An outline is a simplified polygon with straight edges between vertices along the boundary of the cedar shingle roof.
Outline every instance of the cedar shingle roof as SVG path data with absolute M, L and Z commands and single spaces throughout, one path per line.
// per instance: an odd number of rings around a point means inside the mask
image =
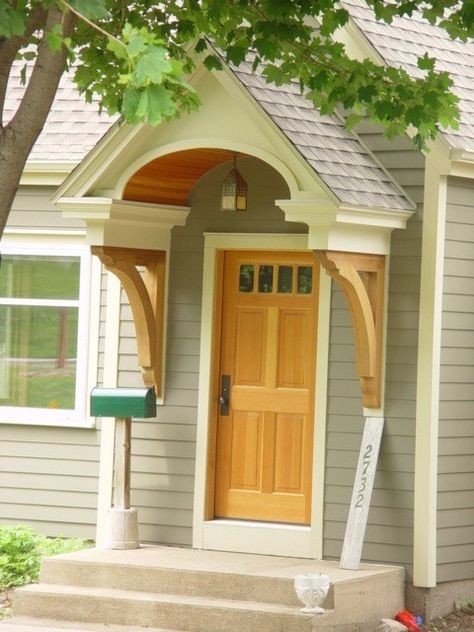
M 453 148 L 470 151 L 474 151 L 474 41 L 464 43 L 458 40 L 452 40 L 443 29 L 429 24 L 420 14 L 415 14 L 410 18 L 395 18 L 390 25 L 377 21 L 373 12 L 362 0 L 342 0 L 342 3 L 349 12 L 355 23 L 388 65 L 404 67 L 412 77 L 422 77 L 423 73 L 417 66 L 417 58 L 426 52 L 437 60 L 436 69 L 449 72 L 454 82 L 454 91 L 460 99 L 461 124 L 459 130 L 444 130 L 443 134 Z

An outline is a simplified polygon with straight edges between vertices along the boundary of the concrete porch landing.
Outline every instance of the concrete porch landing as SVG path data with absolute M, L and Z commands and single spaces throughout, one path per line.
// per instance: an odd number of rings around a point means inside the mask
M 338 569 L 338 562 L 311 560 L 155 546 L 144 546 L 137 550 L 123 551 L 88 550 L 47 559 L 42 563 L 40 583 L 17 590 L 14 595 L 13 608 L 14 618 L 0 623 L 0 632 L 53 632 L 58 630 L 132 632 L 146 629 L 150 632 L 176 631 L 185 632 L 309 632 L 320 630 L 327 632 L 369 632 L 374 630 L 380 618 L 393 616 L 404 605 L 404 570 L 399 567 L 363 564 L 358 572 Z M 329 574 L 331 588 L 324 604 L 326 613 L 313 616 L 302 613 L 292 585 L 295 575 L 308 572 Z

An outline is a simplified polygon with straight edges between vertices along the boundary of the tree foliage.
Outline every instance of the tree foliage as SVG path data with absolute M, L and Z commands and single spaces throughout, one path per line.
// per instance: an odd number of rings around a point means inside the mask
M 368 116 L 385 127 L 389 136 L 404 132 L 409 124 L 417 129 L 415 141 L 420 148 L 435 135 L 437 123 L 455 126 L 458 114 L 456 97 L 450 92 L 451 80 L 445 72 L 437 72 L 434 60 L 425 55 L 419 61 L 419 66 L 425 73 L 424 79 L 412 79 L 403 69 L 382 67 L 368 60 L 361 62 L 350 59 L 341 44 L 332 39 L 334 32 L 348 21 L 349 13 L 334 0 L 170 0 L 158 3 L 148 1 L 72 0 L 67 2 L 59 0 L 59 6 L 65 12 L 77 12 L 76 28 L 73 37 L 63 37 L 59 21 L 49 31 L 31 34 L 27 42 L 36 47 L 43 36 L 53 50 L 59 50 L 64 43 L 69 50 L 69 61 L 78 63 L 75 80 L 89 100 L 98 93 L 102 107 L 112 113 L 119 112 L 130 122 L 144 121 L 154 125 L 164 118 L 198 106 L 197 97 L 183 77 L 193 69 L 197 53 L 205 53 L 204 62 L 209 69 L 221 67 L 220 50 L 225 62 L 239 65 L 250 51 L 254 52 L 254 67 L 260 66 L 269 82 L 281 84 L 296 80 L 321 113 L 331 113 L 338 104 Z M 473 33 L 474 3 L 454 0 L 396 0 L 366 0 L 380 20 L 390 23 L 396 15 L 409 16 L 419 10 L 432 23 L 444 27 L 451 36 L 467 40 Z M 0 4 L 0 38 L 24 37 L 34 10 L 47 10 L 52 0 L 24 2 L 4 0 Z M 18 54 L 25 60 L 34 59 L 35 53 L 31 48 Z M 351 117 L 349 124 L 354 124 L 356 117 Z
M 19 111 L 10 123 L 0 126 L 0 226 L 0 235 L 6 219 L 5 208 L 13 201 L 7 186 L 18 175 L 43 125 L 54 96 L 60 76 L 68 64 L 75 68 L 75 82 L 88 100 L 98 96 L 100 105 L 110 113 L 118 112 L 129 122 L 142 121 L 153 125 L 199 106 L 198 97 L 185 79 L 200 58 L 209 69 L 220 68 L 223 62 L 238 65 L 250 54 L 254 67 L 264 74 L 267 80 L 278 85 L 294 81 L 322 113 L 332 113 L 338 105 L 352 111 L 346 123 L 353 126 L 361 115 L 383 125 L 389 137 L 405 132 L 409 126 L 415 129 L 414 143 L 421 149 L 436 135 L 438 124 L 456 127 L 459 115 L 456 96 L 451 92 L 452 81 L 446 73 L 437 71 L 435 61 L 426 55 L 419 59 L 418 66 L 423 72 L 423 78 L 413 78 L 403 69 L 378 65 L 367 59 L 361 62 L 349 58 L 342 44 L 333 39 L 334 32 L 350 19 L 344 5 L 332 0 L 165 0 L 157 3 L 146 0 L 0 0 L 0 116 L 3 108 L 11 64 L 16 60 L 34 65 Z M 397 16 L 412 16 L 417 10 L 431 22 L 445 28 L 450 36 L 466 40 L 473 35 L 474 3 L 470 0 L 365 0 L 379 19 L 389 23 Z M 2 176 L 2 167 L 6 167 L 14 144 L 17 158 Z

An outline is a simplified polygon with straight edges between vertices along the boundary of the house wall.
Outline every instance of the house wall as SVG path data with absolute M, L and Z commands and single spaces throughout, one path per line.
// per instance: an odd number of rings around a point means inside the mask
M 439 412 L 437 547 L 437 582 L 466 579 L 474 577 L 474 400 L 474 183 L 468 180 L 451 178 L 448 182 L 443 293 Z
M 392 233 L 389 268 L 385 382 L 385 424 L 362 557 L 365 561 L 403 563 L 411 577 L 413 561 L 413 512 L 417 353 L 421 251 L 421 206 L 423 202 L 424 170 L 424 157 L 414 150 L 408 138 L 397 138 L 389 142 L 378 127 L 365 122 L 356 127 L 358 136 L 418 206 L 418 213 L 408 222 L 406 230 L 397 230 Z M 355 353 L 350 315 L 341 292 L 333 288 L 331 315 L 331 337 L 329 365 L 325 509 L 323 553 L 325 557 L 340 557 L 363 429 L 363 413 L 358 379 L 355 378 Z
M 34 424 L 33 416 L 31 426 L 0 423 L 0 524 L 28 523 L 36 529 L 49 535 L 95 537 L 97 497 L 97 484 L 100 436 L 98 430 L 92 429 L 47 427 Z M 62 219 L 60 213 L 48 200 L 54 189 L 47 187 L 22 187 L 16 197 L 7 228 L 38 229 L 74 228 L 78 222 Z
M 291 233 L 307 231 L 307 226 L 285 222 L 283 212 L 274 205 L 275 198 L 288 197 L 289 193 L 281 177 L 272 169 L 256 159 L 239 160 L 239 167 L 248 184 L 248 212 L 235 214 L 220 211 L 220 184 L 230 168 L 230 163 L 219 167 L 202 178 L 192 192 L 190 201 L 192 208 L 186 226 L 173 228 L 171 245 L 168 310 L 167 358 L 164 398 L 164 405 L 158 407 L 157 421 L 134 422 L 132 452 L 132 505 L 138 509 L 141 538 L 148 541 L 156 541 L 178 544 L 191 544 L 191 537 L 195 460 L 195 441 L 197 414 L 201 303 L 203 264 L 204 232 L 234 232 Z M 135 335 L 130 308 L 122 304 L 119 354 L 119 386 L 134 386 L 140 384 L 140 376 L 137 371 Z
M 392 253 L 390 261 L 386 361 L 385 422 L 380 454 L 362 556 L 365 561 L 403 563 L 411 574 L 413 551 L 413 507 L 417 342 L 421 239 L 421 225 L 417 218 L 410 220 L 405 231 L 395 231 L 392 236 Z M 340 557 L 364 423 L 359 384 L 355 376 L 355 353 L 350 316 L 340 291 L 333 290 L 331 313 L 331 342 L 330 346 L 328 400 L 324 542 L 324 557 Z
M 402 136 L 389 140 L 384 136 L 382 127 L 364 121 L 358 125 L 356 129 L 358 137 L 390 174 L 395 181 L 402 187 L 404 191 L 420 208 L 423 203 L 424 179 L 424 166 L 425 160 L 423 154 L 414 150 L 412 142 L 407 136 Z

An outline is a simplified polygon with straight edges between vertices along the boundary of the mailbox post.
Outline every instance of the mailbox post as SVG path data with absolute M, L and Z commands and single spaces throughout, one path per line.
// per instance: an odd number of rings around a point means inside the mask
M 114 478 L 113 507 L 109 509 L 108 515 L 107 536 L 103 547 L 111 549 L 130 549 L 139 547 L 137 514 L 136 510 L 130 507 L 130 467 L 131 445 L 131 428 L 132 418 L 148 418 L 156 416 L 156 396 L 153 388 L 103 388 L 97 387 L 91 391 L 91 415 L 98 417 L 115 417 Z

